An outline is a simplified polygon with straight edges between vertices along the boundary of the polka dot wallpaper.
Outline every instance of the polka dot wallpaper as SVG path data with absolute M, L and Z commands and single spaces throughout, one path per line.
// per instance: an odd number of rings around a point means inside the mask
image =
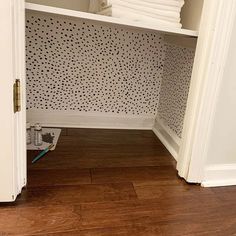
M 165 46 L 161 35 L 154 33 L 141 33 L 133 30 L 120 28 L 113 26 L 106 26 L 71 18 L 64 19 L 58 16 L 31 13 L 27 14 L 26 31 L 27 79 L 27 105 L 28 109 L 62 110 L 65 111 L 72 110 L 84 112 L 92 112 L 137 115 L 155 115 L 157 112 L 165 52 Z
M 180 136 L 187 98 L 193 60 L 194 51 L 176 46 L 166 45 L 162 34 L 151 32 L 139 31 L 134 29 L 71 18 L 33 12 L 27 12 L 26 18 L 27 100 L 27 109 L 36 109 L 48 111 L 59 111 L 96 112 L 100 114 L 133 115 L 137 116 L 146 115 L 156 116 L 158 111 L 160 117 L 166 121 L 170 128 Z
M 158 109 L 158 115 L 180 138 L 182 131 L 184 118 L 188 96 L 189 89 L 193 63 L 194 59 L 195 51 L 194 49 L 185 48 L 181 47 L 177 47 L 174 45 L 169 44 L 166 48 L 166 52 L 165 63 L 160 94 L 160 97 Z

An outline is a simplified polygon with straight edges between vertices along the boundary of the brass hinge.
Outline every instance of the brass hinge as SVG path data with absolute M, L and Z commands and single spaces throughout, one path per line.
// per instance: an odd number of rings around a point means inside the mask
M 20 81 L 19 79 L 16 79 L 14 85 L 13 91 L 14 107 L 14 111 L 15 113 L 20 111 L 21 109 L 21 96 Z

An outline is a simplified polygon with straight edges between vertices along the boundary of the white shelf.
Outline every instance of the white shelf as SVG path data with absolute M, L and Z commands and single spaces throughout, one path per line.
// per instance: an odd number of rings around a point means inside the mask
M 122 25 L 137 28 L 151 30 L 161 32 L 167 34 L 172 34 L 185 36 L 196 37 L 198 36 L 198 32 L 196 31 L 181 29 L 170 28 L 162 25 L 150 26 L 147 24 L 139 22 L 137 22 L 125 19 L 117 18 L 106 16 L 77 11 L 60 8 L 53 7 L 42 5 L 29 3 L 26 3 L 24 7 L 28 10 L 36 11 L 48 13 L 73 17 L 95 21 L 103 22 L 111 24 Z

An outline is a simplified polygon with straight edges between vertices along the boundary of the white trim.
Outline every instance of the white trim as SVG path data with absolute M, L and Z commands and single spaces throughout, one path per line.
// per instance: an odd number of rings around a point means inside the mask
M 224 180 L 208 181 L 203 181 L 201 184 L 202 187 L 219 187 L 228 186 L 232 186 L 236 185 L 236 179 L 227 179 L 229 180 Z
M 147 130 L 151 130 L 153 126 L 155 120 L 155 116 L 142 116 L 120 115 L 107 114 L 91 113 L 93 112 L 87 113 L 68 111 L 56 111 L 34 110 L 27 110 L 27 120 L 32 124 L 39 122 L 44 126 L 49 127 L 63 127 L 86 128 L 94 128 L 117 129 L 132 129 Z
M 159 119 L 156 119 L 155 123 L 152 130 L 171 154 L 175 159 L 176 161 L 178 158 L 178 153 L 181 139 L 180 141 L 180 139 L 172 130 Z
M 227 186 L 236 185 L 236 164 L 225 164 L 223 165 L 219 164 L 217 165 L 212 165 L 207 167 L 205 171 L 205 178 L 206 180 L 202 182 L 202 186 L 204 187 L 208 187 Z
M 153 25 L 146 23 L 137 22 L 125 19 L 123 19 L 112 17 L 105 16 L 94 14 L 83 12 L 65 9 L 61 8 L 53 7 L 42 5 L 30 3 L 26 3 L 25 7 L 26 7 L 27 10 L 31 10 L 36 11 L 48 13 L 55 14 L 63 15 L 72 17 L 76 17 L 82 19 L 91 20 L 95 21 L 108 23 L 113 24 L 138 28 L 142 29 L 153 30 L 168 34 L 174 34 L 188 36 L 196 37 L 198 36 L 198 32 L 197 31 L 187 30 L 188 29 L 171 28 L 166 26 L 153 24 Z
M 165 121 L 158 116 L 157 115 L 155 122 L 155 124 L 162 127 L 169 136 L 171 136 L 171 137 L 175 143 L 179 146 L 180 146 L 181 142 L 181 138 L 171 129 Z
M 223 71 L 230 42 L 234 19 L 236 11 L 236 0 L 230 0 L 226 1 L 218 0 L 209 0 L 204 2 L 203 15 L 199 35 L 196 55 L 192 77 L 189 96 L 184 124 L 183 135 L 183 142 L 180 149 L 179 160 L 177 167 L 180 176 L 186 179 L 187 182 L 201 183 L 204 179 L 204 169 L 205 161 L 207 158 L 206 153 L 210 130 L 214 113 L 216 99 L 218 95 L 219 86 L 223 76 Z
M 20 194 L 23 187 L 26 186 L 27 179 L 26 142 L 26 90 L 25 67 L 25 0 L 14 0 L 13 8 L 14 18 L 13 28 L 14 30 L 14 65 L 15 69 L 14 73 L 14 78 L 20 79 L 21 85 L 21 111 L 14 114 L 15 118 L 15 125 L 16 155 L 16 159 L 17 157 L 15 168 L 16 176 L 15 176 L 17 184 L 16 189 L 17 194 Z

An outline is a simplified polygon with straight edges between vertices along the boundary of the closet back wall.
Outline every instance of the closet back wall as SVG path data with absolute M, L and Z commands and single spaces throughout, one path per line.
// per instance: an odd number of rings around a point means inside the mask
M 124 116 L 133 117 L 149 124 L 151 118 L 153 120 L 157 112 L 165 52 L 163 37 L 160 34 L 140 32 L 113 26 L 106 26 L 96 23 L 58 16 L 39 13 L 27 13 L 26 34 L 27 76 L 27 109 L 34 112 L 37 111 L 40 121 L 44 111 L 50 116 L 49 112 L 59 111 L 62 116 L 66 116 L 70 115 L 78 118 L 79 123 L 84 121 L 79 120 L 81 116 L 118 117 L 124 118 Z M 65 120 L 64 123 L 74 124 L 74 120 Z M 62 119 L 58 117 L 55 119 Z
M 49 126 L 61 126 L 115 128 L 126 128 L 151 129 L 157 115 L 164 69 L 166 48 L 163 35 L 155 32 L 139 31 L 134 29 L 111 25 L 105 25 L 101 23 L 54 15 L 28 11 L 26 15 L 26 44 L 27 66 L 27 100 L 28 120 L 33 123 L 40 122 Z M 192 64 L 188 57 L 185 57 L 186 64 Z M 187 101 L 177 101 L 184 104 Z

